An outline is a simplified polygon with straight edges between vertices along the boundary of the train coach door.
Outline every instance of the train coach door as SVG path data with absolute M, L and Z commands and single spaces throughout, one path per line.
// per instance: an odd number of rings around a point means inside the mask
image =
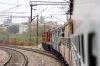
M 88 56 L 89 66 L 97 66 L 97 49 L 96 36 L 94 33 L 92 33 L 88 35 Z

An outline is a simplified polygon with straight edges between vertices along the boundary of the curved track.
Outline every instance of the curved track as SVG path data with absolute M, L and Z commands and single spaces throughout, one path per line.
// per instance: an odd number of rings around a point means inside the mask
M 2 66 L 26 66 L 27 64 L 27 57 L 22 53 L 16 50 L 8 48 L 2 47 L 0 47 L 3 51 L 4 50 L 10 54 L 10 57 L 8 61 L 7 59 L 7 62 Z
M 9 47 L 17 49 L 22 49 L 23 50 L 35 52 L 41 54 L 54 58 L 58 60 L 60 60 L 58 58 L 51 54 L 49 54 L 51 53 L 44 50 L 33 49 L 20 47 L 16 46 L 12 45 L 14 46 L 1 45 L 0 46 L 3 47 Z
M 57 60 L 60 62 L 61 62 L 61 66 L 63 66 L 63 65 L 62 61 L 55 56 L 51 54 L 51 53 L 44 50 L 33 49 L 25 48 L 12 45 L 14 46 L 12 46 L 0 45 L 1 47 L 5 47 L 9 48 L 18 49 L 29 51 L 38 53 L 44 55 L 48 56 Z
M 2 50 L 8 53 L 9 57 L 1 66 L 5 66 L 10 60 L 12 56 L 8 51 L 1 49 L 0 50 Z

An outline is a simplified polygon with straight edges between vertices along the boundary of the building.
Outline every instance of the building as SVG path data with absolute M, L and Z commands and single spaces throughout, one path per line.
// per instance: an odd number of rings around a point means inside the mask
M 19 26 L 19 34 L 22 34 L 23 32 L 27 32 L 28 27 L 28 23 L 26 22 L 24 23 L 20 23 Z
M 14 25 L 19 25 L 19 23 L 12 23 L 12 19 L 10 18 L 8 19 L 6 19 L 2 25 L 3 26 L 8 27 Z
M 12 18 L 7 18 L 9 19 L 6 19 L 3 23 L 0 28 L 2 28 L 7 31 L 8 31 L 8 27 L 9 29 L 10 33 L 12 30 L 12 32 L 17 30 L 19 30 L 19 23 L 14 23 L 12 22 Z M 13 27 L 17 29 L 14 30 L 12 29 Z M 18 32 L 20 31 L 16 31 Z
M 7 27 L 1 26 L 0 25 L 0 30 L 2 30 L 7 31 Z
M 58 26 L 58 22 L 52 21 L 46 21 L 45 25 L 50 26 L 52 28 Z

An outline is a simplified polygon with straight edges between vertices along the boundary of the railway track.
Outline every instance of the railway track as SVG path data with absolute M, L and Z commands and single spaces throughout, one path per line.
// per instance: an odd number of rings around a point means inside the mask
M 12 45 L 14 46 L 1 45 L 0 46 L 3 47 L 9 48 L 10 47 L 16 49 L 20 49 L 28 51 L 34 52 L 48 56 L 56 59 L 59 60 L 58 58 L 46 51 L 42 50 L 35 49 L 25 48 L 16 46 Z
M 2 49 L 2 50 L 8 53 L 9 57 L 2 65 L 1 63 L 1 66 L 5 66 L 10 60 L 12 56 L 8 51 Z M 1 50 L 1 49 L 0 49 L 0 50 Z
M 4 47 L 3 46 L 1 47 L 0 48 L 1 49 L 9 53 L 10 57 L 9 55 L 9 59 L 1 66 L 26 66 L 27 64 L 27 60 L 28 60 L 26 56 L 22 53 L 16 50 L 10 48 Z
M 16 46 L 12 45 L 14 46 L 1 45 L 0 46 L 1 47 L 11 48 L 16 50 L 19 49 L 29 51 L 38 53 L 44 55 L 48 56 L 57 60 L 60 62 L 61 62 L 61 66 L 63 66 L 63 65 L 62 61 L 55 56 L 46 51 L 42 50 L 35 49 L 25 48 Z

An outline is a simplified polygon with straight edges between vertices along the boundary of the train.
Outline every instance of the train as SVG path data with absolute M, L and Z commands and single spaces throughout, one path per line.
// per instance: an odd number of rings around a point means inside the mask
M 44 49 L 52 53 L 65 63 L 66 66 L 100 66 L 100 10 L 99 12 L 100 8 L 100 0 L 70 0 L 71 4 L 70 2 L 70 17 L 66 23 L 62 26 L 60 27 L 56 27 L 43 32 L 42 35 L 42 45 Z M 61 38 L 62 40 L 63 40 L 59 46 L 59 42 Z M 61 35 L 63 32 L 64 36 L 63 39 L 61 36 Z

